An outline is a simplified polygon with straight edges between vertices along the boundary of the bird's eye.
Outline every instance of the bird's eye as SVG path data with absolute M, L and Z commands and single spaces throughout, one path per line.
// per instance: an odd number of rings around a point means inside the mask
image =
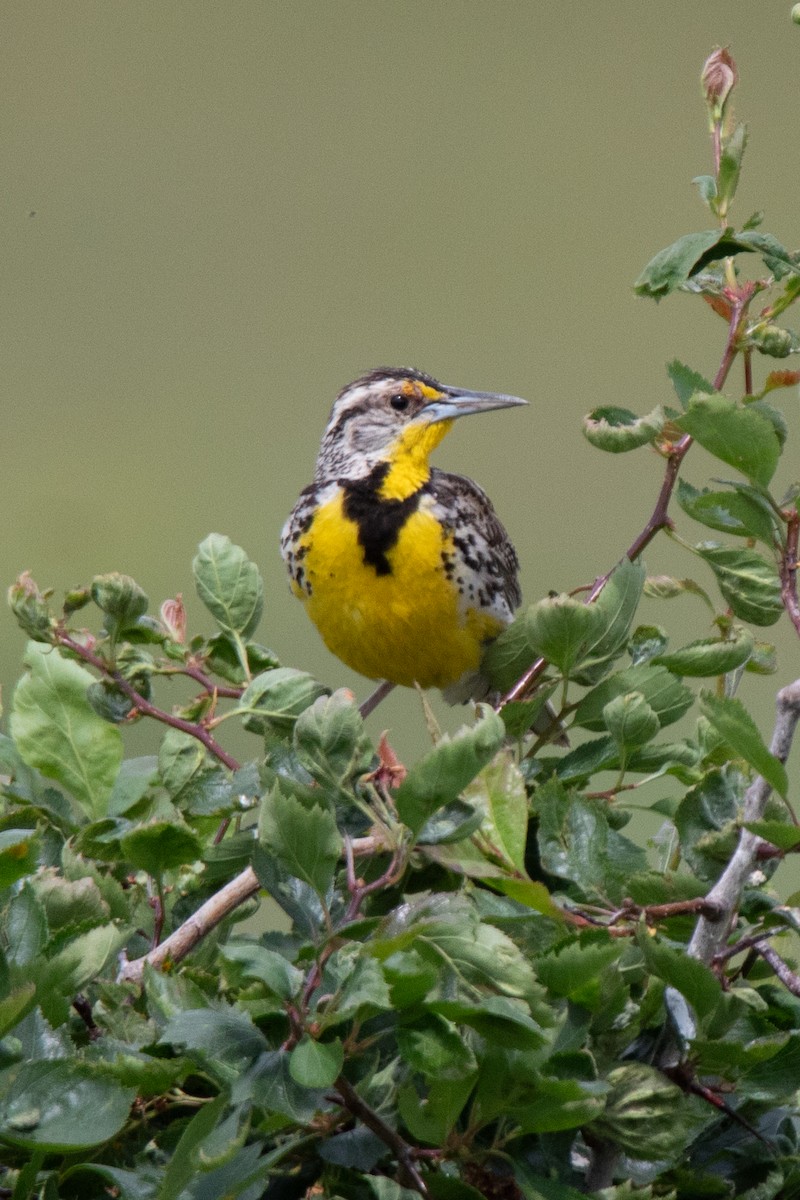
M 390 398 L 390 404 L 393 409 L 398 412 L 402 412 L 408 409 L 410 403 L 410 399 L 408 396 L 401 394 L 396 394 Z

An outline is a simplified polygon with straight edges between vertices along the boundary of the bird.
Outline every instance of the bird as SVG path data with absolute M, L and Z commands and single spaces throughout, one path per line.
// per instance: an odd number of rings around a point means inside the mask
M 521 600 L 518 555 L 487 494 L 471 479 L 430 466 L 429 457 L 460 417 L 528 404 L 518 396 L 454 388 L 417 369 L 378 367 L 340 390 L 325 428 L 311 484 L 302 491 L 283 528 L 280 545 L 292 588 L 331 652 L 352 669 L 371 680 L 383 680 L 384 693 L 393 685 L 439 688 L 451 704 L 486 698 L 492 689 L 480 665 L 485 647 L 510 623 Z

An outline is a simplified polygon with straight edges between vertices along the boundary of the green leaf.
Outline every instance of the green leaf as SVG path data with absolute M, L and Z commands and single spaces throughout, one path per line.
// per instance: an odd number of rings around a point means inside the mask
M 290 1000 L 301 988 L 304 978 L 303 973 L 290 963 L 283 955 L 256 942 L 246 941 L 230 941 L 220 948 L 224 958 L 239 965 L 245 977 L 258 979 L 283 1000 Z
M 739 757 L 744 759 L 773 787 L 784 800 L 788 797 L 788 780 L 785 766 L 769 751 L 753 719 L 738 699 L 719 697 L 709 692 L 702 692 L 700 700 L 702 712 Z
M 634 284 L 636 294 L 658 300 L 677 289 L 697 270 L 703 265 L 704 255 L 721 241 L 722 232 L 718 229 L 685 235 L 669 246 L 658 252 L 646 266 Z
M 747 129 L 743 123 L 739 123 L 732 132 L 723 142 L 718 175 L 718 192 L 716 208 L 721 218 L 725 217 L 737 190 L 743 156 L 747 140 Z
M 677 500 L 686 513 L 701 524 L 718 531 L 736 536 L 757 538 L 772 548 L 776 539 L 775 517 L 769 505 L 762 497 L 739 490 L 728 492 L 716 492 L 706 489 L 699 491 L 683 480 L 678 480 Z
M 800 843 L 800 828 L 796 825 L 775 820 L 758 820 L 743 823 L 746 828 L 766 841 L 784 851 L 793 851 Z
M 11 900 L 5 915 L 5 933 L 8 943 L 7 955 L 9 963 L 20 968 L 28 967 L 38 959 L 47 941 L 48 931 L 44 906 L 36 893 L 31 880 L 26 880 L 20 887 Z
M 681 852 L 688 865 L 702 880 L 715 880 L 727 864 L 739 837 L 739 819 L 744 790 L 744 782 L 741 772 L 729 765 L 721 769 L 708 772 L 698 784 L 687 792 L 681 801 L 673 818 L 681 843 Z
M 537 839 L 542 867 L 551 874 L 574 882 L 587 897 L 617 902 L 626 896 L 629 877 L 647 869 L 646 853 L 609 826 L 606 812 L 601 804 L 570 793 L 558 782 L 551 780 L 536 791 L 536 809 L 539 819 Z
M 91 585 L 91 596 L 96 605 L 111 619 L 109 631 L 112 636 L 129 626 L 134 625 L 138 618 L 145 614 L 149 603 L 147 595 L 130 576 L 114 572 L 107 574 L 95 576 Z
M 714 386 L 701 375 L 676 359 L 667 364 L 667 371 L 681 406 L 685 408 L 694 394 L 698 392 L 706 394 L 711 394 L 715 392 Z
M 567 676 L 577 664 L 584 660 L 605 633 L 610 623 L 606 613 L 595 605 L 589 605 L 565 595 L 552 598 L 546 598 L 528 608 L 525 619 L 528 641 L 535 657 L 544 657 Z
M 0 830 L 0 890 L 9 887 L 19 879 L 36 871 L 39 840 L 36 836 L 35 830 L 27 829 L 7 828 Z
M 537 961 L 537 976 L 542 984 L 557 995 L 564 996 L 592 1011 L 597 1011 L 605 1001 L 602 977 L 609 968 L 619 969 L 619 962 L 622 951 L 619 945 L 577 942 L 558 947 L 555 952 L 540 957 Z
M 724 396 L 698 394 L 692 398 L 685 413 L 674 421 L 678 428 L 691 435 L 696 441 L 717 458 L 738 470 L 752 481 L 765 487 L 769 485 L 779 460 L 781 447 L 774 426 L 767 416 L 749 406 L 743 407 Z
M 212 532 L 200 545 L 192 565 L 198 595 L 223 631 L 246 638 L 254 632 L 260 620 L 263 607 L 263 583 L 257 567 L 239 546 L 234 545 L 228 537 Z
M 445 1141 L 462 1111 L 470 1093 L 472 1084 L 471 1079 L 435 1081 L 428 1086 L 426 1094 L 420 1095 L 412 1083 L 399 1089 L 397 1096 L 398 1112 L 404 1124 L 414 1138 L 426 1144 L 438 1145 Z
M 284 792 L 278 784 L 263 797 L 258 829 L 259 841 L 266 853 L 275 857 L 293 877 L 307 884 L 321 897 L 325 896 L 331 884 L 344 845 L 333 812 L 321 805 L 304 806 L 297 798 Z
M 697 959 L 687 955 L 684 949 L 676 949 L 661 941 L 654 939 L 645 931 L 640 931 L 637 936 L 637 944 L 644 956 L 648 970 L 682 994 L 700 1018 L 708 1017 L 715 1011 L 722 997 L 722 990 L 719 981 L 711 969 Z
M 731 632 L 735 635 L 730 640 L 710 639 L 700 639 L 670 653 L 657 656 L 652 662 L 664 666 L 674 674 L 682 676 L 703 677 L 724 675 L 742 665 L 749 659 L 754 647 L 754 639 L 750 631 L 740 626 L 734 626 Z
M 0 1001 L 0 1038 L 4 1038 L 9 1031 L 13 1029 L 34 1006 L 36 998 L 36 984 L 30 980 L 13 990 Z
M 414 834 L 418 834 L 429 817 L 439 808 L 455 800 L 483 767 L 490 762 L 503 743 L 505 730 L 502 720 L 487 705 L 481 705 L 479 719 L 474 726 L 461 728 L 452 738 L 443 737 L 436 747 L 411 768 L 396 794 L 395 800 L 399 818 Z
M 183 1047 L 188 1056 L 210 1072 L 220 1084 L 232 1085 L 268 1048 L 268 1043 L 245 1012 L 234 1009 L 215 1010 L 203 1008 L 182 1010 L 168 1021 L 160 1040 L 161 1044 Z
M 398 1048 L 402 1057 L 412 1070 L 429 1079 L 459 1080 L 477 1071 L 477 1063 L 474 1053 L 459 1033 L 455 1025 L 437 1013 L 427 1013 L 423 1018 L 398 1028 L 397 1035 Z
M 647 702 L 641 692 L 632 692 L 615 697 L 604 706 L 603 719 L 610 734 L 623 750 L 640 747 L 655 737 L 660 728 L 659 718 Z
M 123 855 L 135 868 L 145 871 L 156 878 L 161 878 L 165 871 L 179 868 L 203 857 L 203 844 L 186 824 L 177 820 L 154 819 L 147 823 L 136 827 L 122 837 L 121 844 Z
M 186 1125 L 167 1164 L 162 1185 L 158 1193 L 158 1200 L 178 1200 L 179 1196 L 185 1195 L 187 1187 L 198 1174 L 198 1162 L 202 1145 L 211 1135 L 223 1115 L 226 1104 L 226 1097 L 220 1094 L 201 1107 Z
M 134 1089 L 121 1087 L 112 1080 L 93 1076 L 87 1067 L 63 1060 L 24 1063 L 0 1102 L 0 1139 L 14 1146 L 60 1154 L 81 1151 L 100 1144 L 115 1136 L 126 1123 L 135 1094 Z
M 773 625 L 783 613 L 780 581 L 776 568 L 755 550 L 730 548 L 711 543 L 702 543 L 696 549 L 697 554 L 706 561 L 715 574 L 720 590 L 736 616 L 760 627 Z
M 679 579 L 664 575 L 659 575 L 646 578 L 643 590 L 645 596 L 654 599 L 673 599 L 686 594 L 697 595 L 713 613 L 715 612 L 714 606 L 706 591 L 692 579 Z
M 638 691 L 657 715 L 662 728 L 680 718 L 693 703 L 694 698 L 691 692 L 663 667 L 645 664 L 628 668 L 617 673 L 600 683 L 582 698 L 575 713 L 575 723 L 595 732 L 605 732 L 606 728 L 603 712 L 607 704 L 616 697 Z
M 596 448 L 613 453 L 627 452 L 653 442 L 663 429 L 665 421 L 665 413 L 659 405 L 645 416 L 639 417 L 628 409 L 603 405 L 593 410 L 583 419 L 583 432 L 588 441 Z
M 625 643 L 640 601 L 645 580 L 645 567 L 640 561 L 633 562 L 626 556 L 614 567 L 593 606 L 604 618 L 605 630 L 591 648 L 592 658 L 600 659 L 617 652 Z
M 465 790 L 466 799 L 479 807 L 484 815 L 480 825 L 480 841 L 489 843 L 492 853 L 511 868 L 525 875 L 525 853 L 528 819 L 528 803 L 524 780 L 511 750 L 506 748 L 500 750 L 492 761 Z
M 607 1077 L 611 1087 L 602 1116 L 591 1127 L 597 1136 L 609 1140 L 640 1160 L 671 1160 L 682 1150 L 689 1134 L 699 1123 L 693 1109 L 689 1107 L 680 1089 L 656 1069 L 644 1063 L 628 1063 L 611 1071 Z
M 342 1068 L 344 1060 L 344 1052 L 341 1042 L 337 1039 L 330 1042 L 318 1042 L 306 1035 L 289 1054 L 289 1071 L 294 1081 L 304 1087 L 313 1088 L 327 1088 L 333 1086 Z
M 56 991 L 60 995 L 73 995 L 98 976 L 120 951 L 130 936 L 131 931 L 108 922 L 74 938 L 62 949 L 47 961 L 42 989 L 43 994 L 48 990 Z
M 318 783 L 338 791 L 343 788 L 354 778 L 368 769 L 373 753 L 371 742 L 365 733 L 358 707 L 349 691 L 341 689 L 330 696 L 320 696 L 300 714 L 294 729 L 294 747 L 300 762 Z
M 692 183 L 698 187 L 698 191 L 705 204 L 716 214 L 716 205 L 717 189 L 715 177 L 708 175 L 701 175 L 692 179 Z
M 36 768 L 48 778 L 55 779 L 69 790 L 88 817 L 96 819 L 105 815 L 108 800 L 124 754 L 120 732 L 97 715 L 86 698 L 87 689 L 94 681 L 93 676 L 77 664 L 62 657 L 55 649 L 36 643 L 28 643 L 24 661 L 29 673 L 20 680 L 14 694 L 11 716 L 11 731 L 20 754 L 28 765 Z
M 319 683 L 308 673 L 291 668 L 275 668 L 259 674 L 250 682 L 242 696 L 238 706 L 244 715 L 243 722 L 244 728 L 251 732 L 265 733 L 269 726 L 280 732 L 291 731 L 299 715 L 319 698 L 328 694 L 329 690 Z

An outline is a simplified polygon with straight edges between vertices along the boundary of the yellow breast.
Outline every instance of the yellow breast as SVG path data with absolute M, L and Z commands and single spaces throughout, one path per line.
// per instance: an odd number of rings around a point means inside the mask
M 354 670 L 372 679 L 386 679 L 398 685 L 445 688 L 479 666 L 483 644 L 498 634 L 502 626 L 495 616 L 464 605 L 455 582 L 446 575 L 443 556 L 452 552 L 452 540 L 423 504 L 403 524 L 397 540 L 387 553 L 390 570 L 382 575 L 365 562 L 357 525 L 344 514 L 342 492 L 320 508 L 302 539 L 305 569 L 310 592 L 294 587 L 329 649 Z

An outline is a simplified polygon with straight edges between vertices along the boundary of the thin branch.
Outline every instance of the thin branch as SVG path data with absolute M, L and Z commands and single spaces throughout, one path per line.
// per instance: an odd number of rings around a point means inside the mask
M 800 636 L 800 605 L 797 592 L 798 542 L 800 531 L 800 513 L 794 510 L 786 513 L 787 533 L 786 545 L 779 564 L 779 572 L 781 584 L 781 596 L 784 607 L 796 631 Z
M 755 950 L 769 965 L 788 990 L 796 996 L 800 997 L 800 978 L 785 962 L 772 947 L 763 945 L 756 945 Z
M 70 636 L 62 629 L 57 629 L 55 635 L 58 643 L 73 652 L 112 682 L 131 702 L 137 712 L 190 735 L 203 744 L 210 753 L 232 771 L 238 771 L 241 765 L 233 756 L 229 755 L 202 724 L 186 720 L 159 708 L 145 699 L 121 673 L 111 668 L 103 658 Z
M 636 560 L 661 529 L 673 527 L 668 510 L 681 465 L 693 442 L 692 436 L 686 434 L 673 444 L 669 452 L 664 476 L 656 502 L 646 524 L 628 548 L 626 555 L 631 561 Z M 756 288 L 751 284 L 743 284 L 738 292 L 729 296 L 731 311 L 726 342 L 721 361 L 713 382 L 714 391 L 718 391 L 723 387 L 738 351 L 737 345 L 742 320 Z M 496 707 L 498 711 L 507 704 L 522 699 L 546 669 L 548 664 L 546 659 L 538 658 L 520 677 L 501 699 Z M 593 603 L 605 586 L 611 573 L 609 572 L 595 580 L 585 603 Z
M 180 962 L 193 950 L 196 945 L 236 908 L 258 892 L 261 886 L 252 868 L 248 867 L 197 909 L 185 922 L 157 947 L 139 958 L 125 963 L 119 974 L 120 981 L 141 983 L 145 965 L 149 964 L 157 969 Z M 375 837 L 368 836 L 351 840 L 352 850 L 356 856 L 367 856 L 386 850 L 385 846 Z
M 119 980 L 141 984 L 145 965 L 149 964 L 159 970 L 166 965 L 179 962 L 210 932 L 226 917 L 245 901 L 258 892 L 261 886 L 252 868 L 248 867 L 196 910 L 184 923 L 159 945 L 144 956 L 126 963 L 119 972 Z
M 390 1127 L 362 1098 L 344 1075 L 340 1075 L 334 1083 L 343 1106 L 377 1136 L 394 1154 L 398 1163 L 398 1182 L 403 1186 L 416 1191 L 423 1197 L 429 1196 L 427 1188 L 413 1161 L 415 1148 L 405 1141 L 397 1131 Z
M 743 828 L 736 850 L 719 879 L 704 898 L 720 914 L 713 920 L 707 915 L 700 916 L 688 949 L 689 955 L 709 965 L 719 953 L 728 935 L 746 883 L 757 863 L 758 849 L 763 839 Z M 776 699 L 777 714 L 770 747 L 771 753 L 783 763 L 787 759 L 800 715 L 800 679 L 780 690 Z M 746 792 L 743 809 L 743 821 L 747 823 L 762 819 L 772 788 L 761 776 L 757 776 Z

